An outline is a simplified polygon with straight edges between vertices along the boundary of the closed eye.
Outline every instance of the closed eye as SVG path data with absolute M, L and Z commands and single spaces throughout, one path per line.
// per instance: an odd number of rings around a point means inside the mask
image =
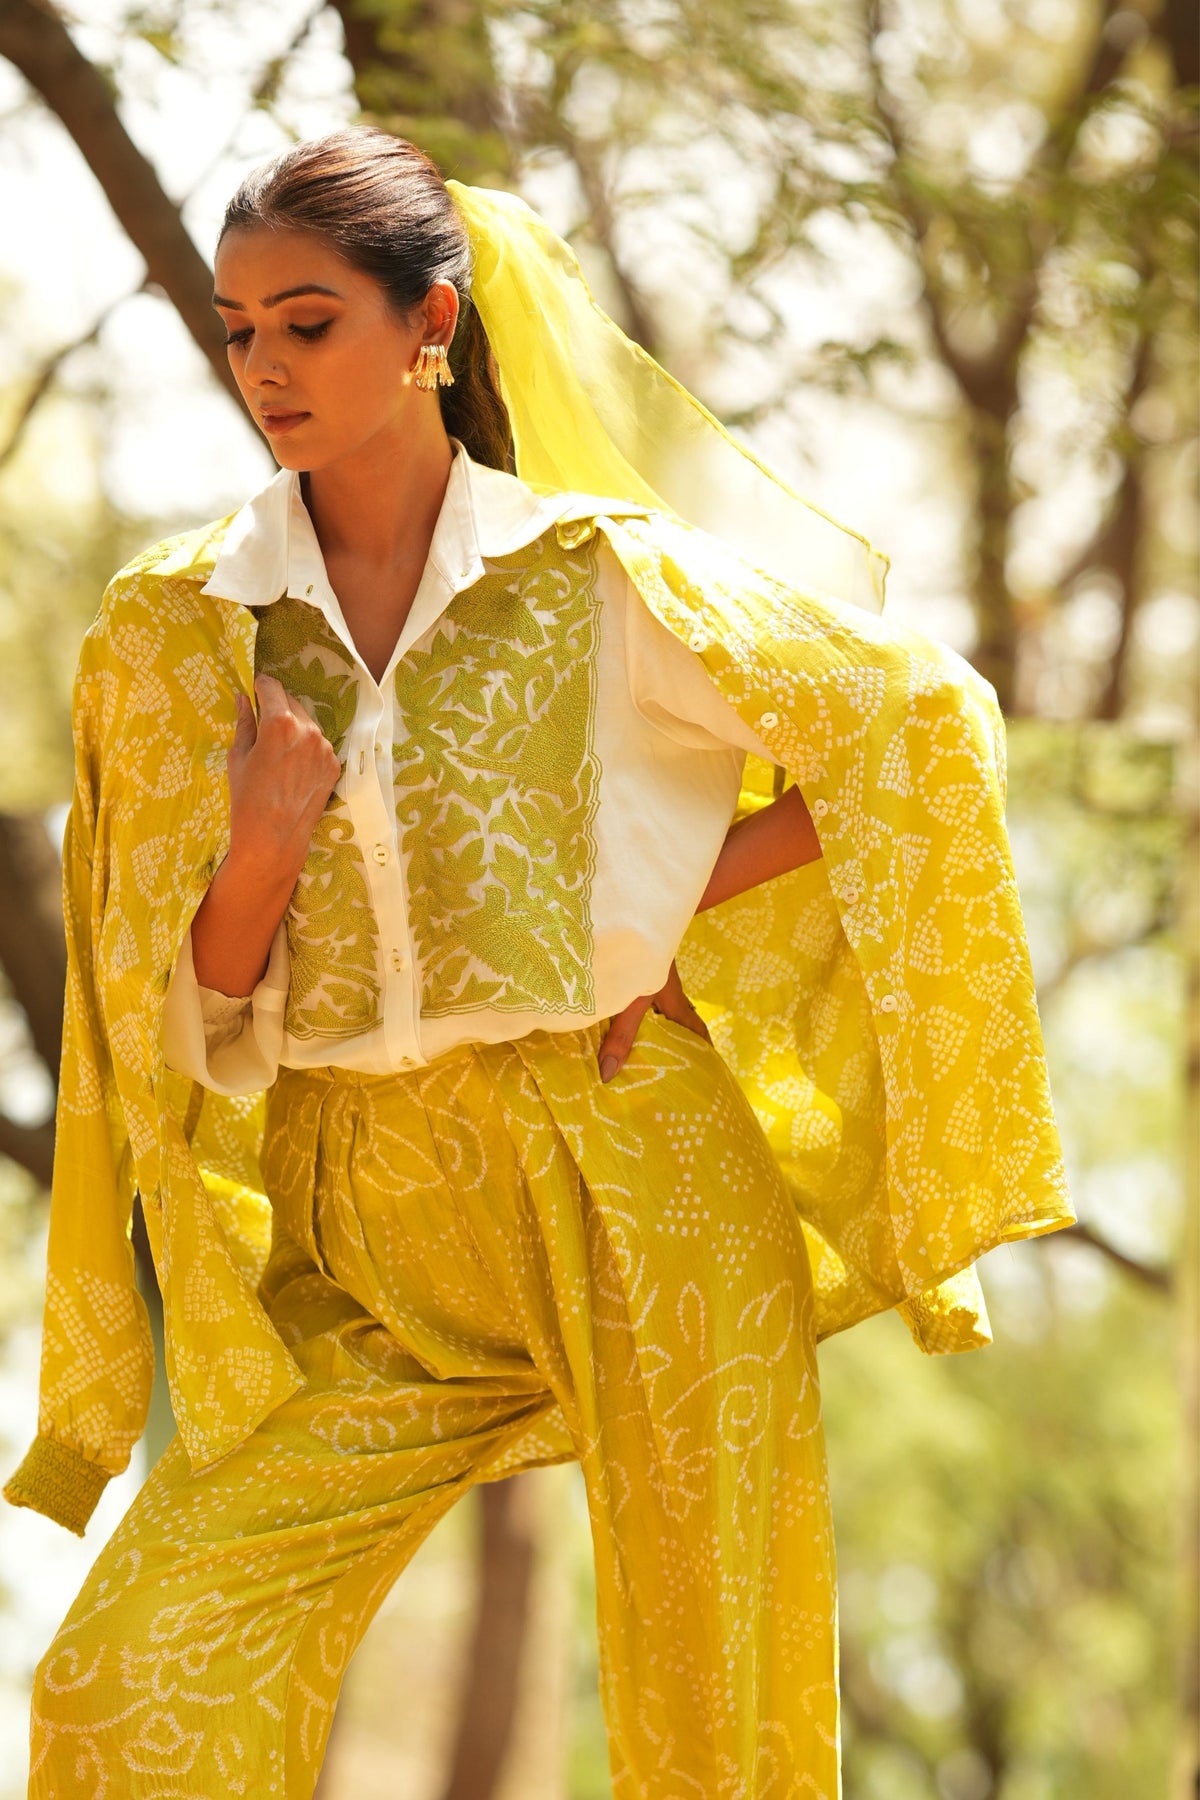
M 298 325 L 292 325 L 287 328 L 305 342 L 320 338 L 327 330 L 334 320 L 328 319 L 315 325 L 307 327 Z M 250 337 L 253 328 L 249 328 L 227 335 L 225 342 L 226 346 L 242 344 Z

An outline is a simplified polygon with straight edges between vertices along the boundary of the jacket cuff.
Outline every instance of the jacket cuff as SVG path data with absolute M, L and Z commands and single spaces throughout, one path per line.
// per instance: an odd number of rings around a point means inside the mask
M 970 1264 L 933 1287 L 898 1304 L 896 1308 L 905 1322 L 918 1348 L 930 1355 L 961 1352 L 988 1346 L 993 1339 L 986 1303 L 975 1265 Z
M 22 1462 L 3 1489 L 3 1497 L 14 1505 L 33 1508 L 81 1537 L 111 1473 L 55 1438 L 39 1434 L 34 1440 Z

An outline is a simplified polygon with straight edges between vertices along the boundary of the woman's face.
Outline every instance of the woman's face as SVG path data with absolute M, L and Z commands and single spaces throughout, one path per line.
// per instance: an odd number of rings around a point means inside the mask
M 412 374 L 423 341 L 450 342 L 457 314 L 457 296 L 449 282 L 436 282 L 406 325 L 387 304 L 379 283 L 345 263 L 319 234 L 301 230 L 273 230 L 255 226 L 230 229 L 221 240 L 214 260 L 214 303 L 227 329 L 229 362 L 246 405 L 282 467 L 317 470 L 379 438 L 402 441 L 433 421 L 426 409 L 438 406 L 436 392 L 417 389 Z

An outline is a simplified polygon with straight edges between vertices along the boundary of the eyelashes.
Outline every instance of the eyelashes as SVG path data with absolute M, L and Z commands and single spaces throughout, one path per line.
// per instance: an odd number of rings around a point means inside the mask
M 334 321 L 330 319 L 310 327 L 292 325 L 288 329 L 303 341 L 314 341 L 324 335 Z M 253 328 L 245 328 L 240 331 L 226 336 L 225 341 L 226 346 L 237 345 L 246 341 L 251 334 Z

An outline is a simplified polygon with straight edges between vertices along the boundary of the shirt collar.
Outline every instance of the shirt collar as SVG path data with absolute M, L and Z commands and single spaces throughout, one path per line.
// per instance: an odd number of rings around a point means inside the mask
M 516 477 L 473 460 L 459 439 L 451 438 L 454 456 L 425 569 L 391 662 L 434 622 L 456 593 L 474 584 L 485 571 L 485 558 L 501 557 L 534 541 L 579 498 L 566 491 L 540 494 Z M 316 605 L 350 648 L 354 648 L 326 571 L 323 554 L 302 495 L 299 471 L 282 469 L 236 512 L 227 528 L 211 574 L 201 590 L 249 606 L 267 606 L 284 594 Z

